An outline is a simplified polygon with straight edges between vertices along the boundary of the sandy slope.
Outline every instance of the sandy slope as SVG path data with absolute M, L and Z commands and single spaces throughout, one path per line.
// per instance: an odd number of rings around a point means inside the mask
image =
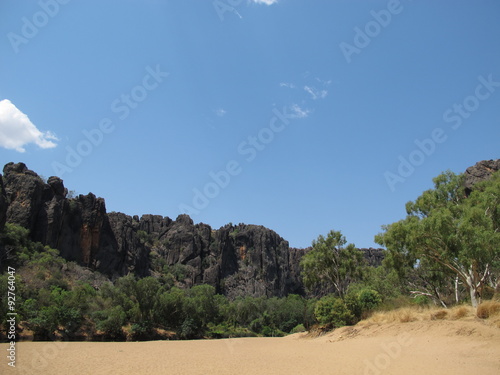
M 5 356 L 7 345 L 1 344 L 0 374 L 49 374 L 53 375 L 150 374 L 232 374 L 312 374 L 316 375 L 355 374 L 425 374 L 454 375 L 467 374 L 500 375 L 500 329 L 488 326 L 481 321 L 434 321 L 346 327 L 320 338 L 308 338 L 301 334 L 280 338 L 254 338 L 219 340 L 139 342 L 133 343 L 40 343 L 22 342 L 17 344 L 17 367 L 13 369 L 9 367 Z

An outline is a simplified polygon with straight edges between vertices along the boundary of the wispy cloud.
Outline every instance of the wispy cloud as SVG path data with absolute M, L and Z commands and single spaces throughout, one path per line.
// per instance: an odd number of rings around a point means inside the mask
M 41 132 L 30 120 L 27 115 L 20 111 L 10 100 L 5 99 L 0 101 L 0 147 L 11 149 L 21 152 L 26 152 L 24 147 L 28 144 L 33 143 L 43 149 L 52 148 L 58 146 L 54 141 L 58 140 L 56 136 L 49 131 L 45 132 Z
M 290 106 L 290 112 L 291 110 L 290 117 L 293 118 L 307 118 L 311 112 L 310 110 L 301 108 L 298 104 L 294 104 Z
M 315 80 L 325 86 L 329 86 L 332 82 L 331 80 L 324 81 L 317 77 L 314 79 L 317 79 Z
M 226 115 L 227 111 L 222 108 L 221 108 L 214 110 L 215 114 L 219 117 L 222 117 Z
M 274 4 L 278 2 L 278 0 L 250 0 L 254 3 L 259 4 L 271 5 Z
M 244 19 L 243 18 L 239 12 L 234 8 L 232 8 L 231 11 L 237 15 L 240 19 Z
M 295 84 L 292 83 L 282 82 L 278 85 L 280 85 L 280 87 L 284 87 L 288 88 L 293 89 L 296 87 Z
M 313 100 L 319 99 L 323 99 L 324 98 L 328 95 L 328 91 L 323 89 L 324 90 L 319 90 L 313 87 L 305 85 L 304 88 L 305 91 L 310 94 Z

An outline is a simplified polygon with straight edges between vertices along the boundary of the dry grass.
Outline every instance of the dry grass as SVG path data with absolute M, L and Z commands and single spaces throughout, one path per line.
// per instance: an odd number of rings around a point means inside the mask
M 430 316 L 431 320 L 442 320 L 448 317 L 448 311 L 443 309 L 435 312 L 431 312 Z
M 361 322 L 361 325 L 399 323 L 404 323 L 418 321 L 441 320 L 454 320 L 479 318 L 484 320 L 489 324 L 494 326 L 500 329 L 500 301 L 494 300 L 489 300 L 481 303 L 476 310 L 472 306 L 466 305 L 460 305 L 447 309 L 436 307 L 404 307 L 393 310 L 375 312 L 372 316 Z
M 441 320 L 457 320 L 476 316 L 476 310 L 470 306 L 460 305 L 449 309 L 445 309 L 437 307 L 404 307 L 393 310 L 376 312 L 370 317 L 363 322 L 369 324 L 404 323 L 418 321 Z M 499 325 L 500 323 L 500 314 L 499 316 Z
M 450 318 L 453 320 L 458 320 L 466 317 L 473 316 L 474 316 L 475 312 L 473 307 L 471 306 L 460 305 L 454 307 L 450 309 Z
M 477 317 L 481 318 L 482 319 L 487 319 L 491 317 L 496 317 L 498 314 L 498 318 L 500 318 L 500 301 L 490 300 L 482 303 L 478 306 L 477 311 Z
M 369 323 L 384 324 L 396 322 L 404 323 L 419 320 L 419 308 L 405 307 L 394 310 L 386 311 L 375 312 L 372 316 L 365 320 L 365 321 Z

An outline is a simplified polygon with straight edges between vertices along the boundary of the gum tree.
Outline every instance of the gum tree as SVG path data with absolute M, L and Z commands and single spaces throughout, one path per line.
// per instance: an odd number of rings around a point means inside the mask
M 463 185 L 463 175 L 456 175 L 448 171 L 434 178 L 434 188 L 424 192 L 416 201 L 406 203 L 407 215 L 405 219 L 383 227 L 384 232 L 376 236 L 376 242 L 386 247 L 395 267 L 407 265 L 414 267 L 425 267 L 429 265 L 441 267 L 444 275 L 461 280 L 468 290 L 472 306 L 476 308 L 480 301 L 484 286 L 496 279 L 500 254 L 500 174 L 496 174 L 489 180 L 476 185 L 473 192 L 467 198 Z
M 362 253 L 356 249 L 354 244 L 350 244 L 346 245 L 347 241 L 340 231 L 335 231 L 331 230 L 328 234 L 326 238 L 321 234 L 317 240 L 313 241 L 312 248 L 301 260 L 302 276 L 305 286 L 309 289 L 319 287 L 334 288 L 335 292 L 342 298 L 345 296 L 348 287 L 350 283 L 361 279 L 364 262 Z

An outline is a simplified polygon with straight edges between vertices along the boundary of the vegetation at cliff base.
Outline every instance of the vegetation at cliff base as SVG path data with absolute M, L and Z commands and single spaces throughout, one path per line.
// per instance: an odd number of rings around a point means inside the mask
M 116 340 L 184 339 L 254 336 L 279 336 L 308 330 L 315 326 L 326 329 L 355 324 L 377 310 L 387 310 L 410 305 L 425 306 L 433 304 L 445 308 L 431 319 L 448 315 L 446 308 L 464 303 L 478 307 L 477 316 L 484 318 L 498 313 L 498 302 L 480 305 L 482 301 L 497 298 L 500 279 L 500 173 L 493 174 L 490 180 L 478 183 L 471 192 L 464 189 L 463 176 L 445 172 L 434 179 L 434 187 L 406 205 L 407 217 L 395 223 L 383 226 L 383 232 L 376 236 L 376 241 L 387 248 L 383 264 L 378 267 L 369 266 L 360 251 L 338 231 L 331 230 L 326 236 L 320 235 L 301 259 L 302 279 L 307 289 L 304 295 L 291 294 L 282 298 L 242 296 L 231 299 L 218 293 L 214 286 L 203 284 L 188 288 L 180 282 L 183 264 L 169 265 L 161 263 L 154 275 L 138 279 L 132 274 L 111 280 L 99 273 L 62 258 L 56 250 L 30 240 L 29 231 L 20 226 L 7 223 L 0 235 L 0 243 L 3 248 L 2 265 L 16 268 L 16 305 L 18 332 L 25 336 L 33 335 L 33 339 Z M 8 308 L 7 297 L 8 274 L 0 274 L 0 328 L 5 331 Z M 145 231 L 140 239 L 148 241 Z
M 474 308 L 483 300 L 491 297 L 500 280 L 500 175 L 497 171 L 490 180 L 476 184 L 468 197 L 465 190 L 462 176 L 447 171 L 434 179 L 435 188 L 425 192 L 413 202 L 408 202 L 406 206 L 407 218 L 383 227 L 384 232 L 376 236 L 376 241 L 387 248 L 386 264 L 397 271 L 401 283 L 409 286 L 413 294 L 428 297 L 445 306 L 468 299 Z

